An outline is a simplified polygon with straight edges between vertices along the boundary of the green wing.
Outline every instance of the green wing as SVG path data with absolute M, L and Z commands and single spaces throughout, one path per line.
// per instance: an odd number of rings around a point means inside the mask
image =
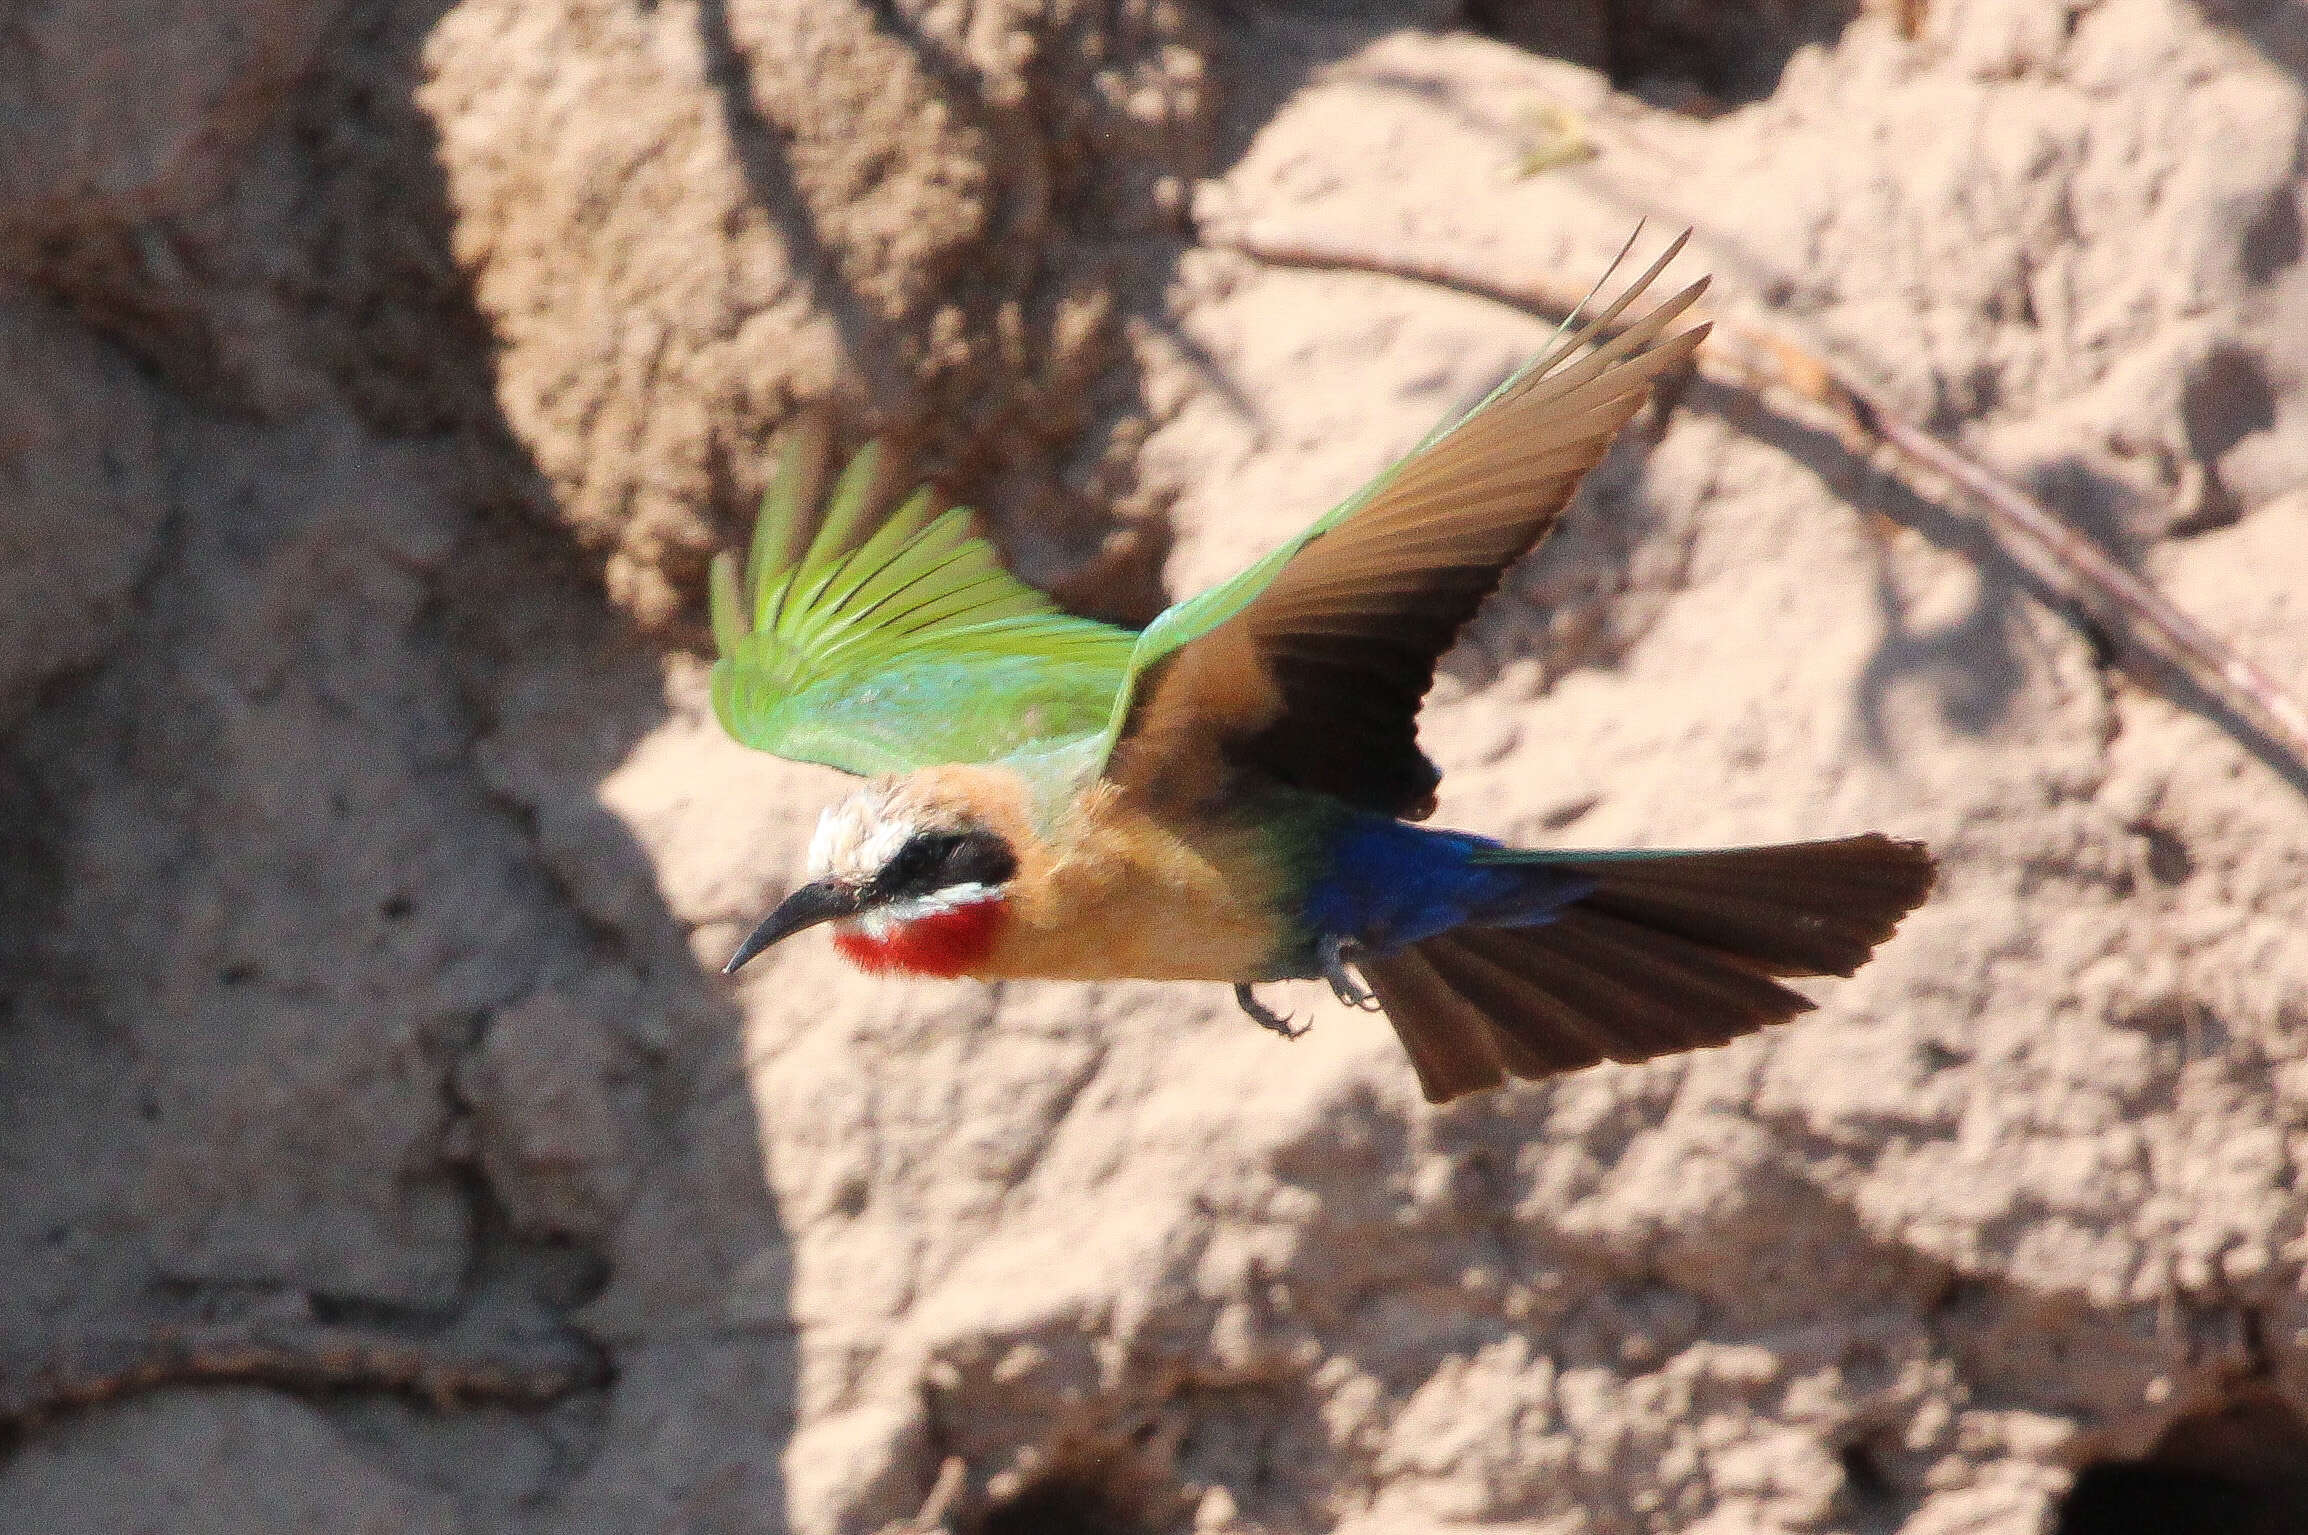
M 720 658 L 712 674 L 712 704 L 725 731 L 746 746 L 859 774 L 900 772 L 942 763 L 986 762 L 1060 747 L 1103 731 L 1125 678 L 1137 637 L 1130 631 L 1071 616 L 1003 570 L 961 507 L 934 516 L 931 495 L 920 491 L 867 534 L 879 450 L 868 445 L 845 470 L 805 548 L 806 470 L 801 452 L 790 450 L 766 496 L 743 572 L 726 552 L 712 564 L 711 615 Z

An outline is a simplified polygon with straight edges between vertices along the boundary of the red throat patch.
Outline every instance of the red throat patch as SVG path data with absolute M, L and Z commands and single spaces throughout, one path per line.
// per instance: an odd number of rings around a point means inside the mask
M 890 927 L 886 934 L 878 938 L 847 922 L 836 927 L 832 939 L 837 950 L 859 968 L 875 973 L 892 971 L 941 978 L 955 978 L 967 973 L 987 957 L 1007 916 L 1006 903 L 998 897 L 969 902 Z

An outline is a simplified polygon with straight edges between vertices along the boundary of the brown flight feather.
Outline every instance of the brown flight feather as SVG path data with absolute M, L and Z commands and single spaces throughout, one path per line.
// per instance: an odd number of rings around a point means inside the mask
M 1415 720 L 1439 658 L 1512 565 L 1540 541 L 1659 376 L 1687 362 L 1706 327 L 1665 334 L 1706 288 L 1695 283 L 1607 340 L 1595 345 L 1680 248 L 1679 240 L 1621 298 L 1557 346 L 1518 383 L 1403 464 L 1367 503 L 1305 545 L 1240 613 L 1180 649 L 1142 682 L 1111 773 L 1124 786 L 1190 800 L 1221 792 L 1237 772 L 1332 796 L 1364 810 L 1416 818 L 1430 811 L 1438 772 L 1417 746 Z

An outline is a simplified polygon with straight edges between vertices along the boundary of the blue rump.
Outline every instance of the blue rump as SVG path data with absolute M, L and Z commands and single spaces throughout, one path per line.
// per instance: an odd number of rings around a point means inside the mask
M 1466 924 L 1497 927 L 1524 926 L 1545 922 L 1563 907 L 1595 891 L 1592 877 L 1541 862 L 1476 862 L 1476 855 L 1498 849 L 1501 844 L 1469 834 L 1422 828 L 1381 816 L 1355 815 L 1339 828 L 1326 851 L 1327 863 L 1308 889 L 1300 920 L 1311 935 L 1344 937 L 1372 951 L 1387 952 Z

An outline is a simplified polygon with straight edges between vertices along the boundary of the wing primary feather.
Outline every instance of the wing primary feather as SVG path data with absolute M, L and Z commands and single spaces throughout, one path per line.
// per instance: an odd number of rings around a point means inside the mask
M 1711 285 L 1711 279 L 1702 277 L 1663 301 L 1639 320 L 1596 343 L 1589 355 L 1533 381 L 1529 391 L 1567 413 L 1583 408 L 1587 401 L 1579 399 L 1582 392 L 1602 396 L 1604 371 L 1620 359 L 1650 346 L 1701 299 Z M 1666 350 L 1636 365 L 1657 371 L 1674 364 L 1678 357 Z M 1616 395 L 1636 386 L 1623 374 L 1614 374 L 1607 380 L 1609 392 Z M 1680 337 L 1665 343 L 1665 349 L 1686 345 Z M 1692 338 L 1688 345 L 1695 345 L 1700 330 Z
M 784 625 L 787 599 L 791 593 L 797 572 L 788 570 L 759 596 L 754 631 L 757 635 L 777 634 Z
M 1608 285 L 1611 277 L 1623 263 L 1644 226 L 1641 220 L 1604 273 L 1591 287 L 1556 330 L 1547 349 L 1502 382 L 1471 409 L 1435 428 L 1398 468 L 1406 467 L 1420 454 L 1479 419 L 1494 406 L 1525 390 L 1607 329 L 1683 249 L 1691 236 L 1687 229 L 1677 236 L 1642 275 L 1633 281 L 1609 308 L 1574 330 L 1574 323 L 1583 309 Z M 1682 297 L 1677 313 L 1705 287 L 1704 279 Z M 1383 480 L 1366 490 L 1365 495 L 1384 487 Z
M 839 610 L 826 613 L 816 633 L 829 652 L 846 646 L 852 639 L 869 642 L 902 633 L 901 622 L 912 609 L 900 609 L 894 617 L 886 608 L 911 594 L 920 602 L 929 599 L 917 590 L 926 583 L 942 582 L 938 590 L 948 590 L 968 573 L 954 568 L 966 548 L 968 539 L 954 531 L 966 525 L 966 514 L 951 513 L 889 565 L 858 583 Z
M 1601 275 L 1572 307 L 1557 330 L 1557 337 L 1572 332 L 1589 304 L 1608 286 L 1637 244 L 1648 221 L 1639 217 L 1630 233 Z M 1669 256 L 1680 250 L 1688 234 L 1686 230 L 1684 237 L 1670 243 Z
M 848 582 L 837 592 L 830 587 L 821 601 L 829 610 L 846 610 L 861 587 L 895 556 L 904 543 L 920 531 L 935 497 L 926 487 L 909 496 L 869 538 L 843 560 L 842 575 Z
M 1702 278 L 1666 301 L 1637 322 L 1595 343 L 1587 355 L 1533 380 L 1516 396 L 1532 395 L 1531 406 L 1552 404 L 1587 386 L 1635 352 L 1651 346 L 1666 327 L 1680 317 L 1703 296 L 1711 282 Z M 1647 358 L 1637 367 L 1649 366 L 1646 378 L 1679 360 L 1679 353 Z M 1705 328 L 1697 327 L 1686 344 L 1680 336 L 1667 347 L 1695 346 Z M 1621 387 L 1613 374 L 1615 391 Z M 1629 382 L 1624 388 L 1640 387 Z
M 1030 616 L 1010 605 L 1009 580 L 998 569 L 968 576 L 965 581 L 928 598 L 890 626 L 899 633 L 912 633 L 949 624 L 965 624 L 986 618 Z
M 952 508 L 931 522 L 921 535 L 860 585 L 849 600 L 850 617 L 855 621 L 882 622 L 881 609 L 925 579 L 937 575 L 956 552 L 968 544 L 968 513 L 962 508 Z
M 1637 278 L 1603 311 L 1553 349 L 1543 362 L 1558 361 L 1609 330 L 1623 313 L 1640 297 L 1687 245 L 1691 232 L 1686 229 L 1674 238 L 1641 276 Z M 1678 314 L 1704 290 L 1707 280 L 1703 278 L 1658 306 L 1670 319 Z M 1535 365 L 1528 372 L 1551 371 Z
M 747 556 L 743 590 L 754 608 L 754 632 L 767 632 L 774 627 L 776 615 L 771 586 L 780 598 L 790 581 L 775 581 L 774 574 L 789 575 L 800 555 L 802 510 L 822 469 L 826 443 L 822 423 L 812 420 L 797 429 L 786 443 L 765 493 Z
M 972 594 L 983 585 L 999 590 L 999 576 L 964 572 L 950 573 L 932 570 L 910 586 L 903 595 L 906 607 L 892 607 L 877 615 L 869 629 L 857 631 L 855 638 L 865 640 L 902 641 L 922 631 L 938 627 L 942 618 L 955 618 L 967 611 Z M 829 648 L 838 649 L 852 642 L 846 639 Z M 957 598 L 962 601 L 959 610 L 954 605 Z
M 799 592 L 797 604 L 804 612 L 816 606 L 842 567 L 842 556 L 850 545 L 871 501 L 871 491 L 877 477 L 880 451 L 879 443 L 869 443 L 854 456 L 837 483 L 814 536 L 796 571 L 796 578 L 809 577 L 807 588 Z
M 984 588 L 999 592 L 1010 583 L 1005 573 L 988 561 L 967 561 L 965 555 L 959 553 L 946 563 L 924 571 L 919 578 L 893 597 L 873 616 L 873 625 L 878 631 L 893 635 L 909 633 L 937 622 L 944 611 L 938 606 L 957 596 Z
M 880 464 L 881 444 L 870 441 L 850 459 L 827 502 L 819 528 L 801 562 L 807 568 L 833 561 L 852 547 L 857 529 L 869 507 Z
M 715 555 L 709 566 L 709 616 L 717 650 L 723 655 L 734 654 L 750 634 L 740 589 L 737 562 L 728 552 Z
M 1532 360 L 1509 375 L 1472 408 L 1455 417 L 1445 417 L 1395 467 L 1400 467 L 1516 390 L 1530 375 L 1543 371 L 1580 343 L 1576 326 L 1587 306 L 1607 287 L 1637 243 L 1648 220 L 1640 219 L 1602 274 L 1580 298 L 1551 335 L 1547 346 Z M 1364 498 L 1372 495 L 1386 483 L 1383 477 L 1360 493 Z M 1681 238 L 1669 247 L 1668 259 L 1682 247 Z M 1630 286 L 1630 294 L 1641 291 L 1641 281 Z

